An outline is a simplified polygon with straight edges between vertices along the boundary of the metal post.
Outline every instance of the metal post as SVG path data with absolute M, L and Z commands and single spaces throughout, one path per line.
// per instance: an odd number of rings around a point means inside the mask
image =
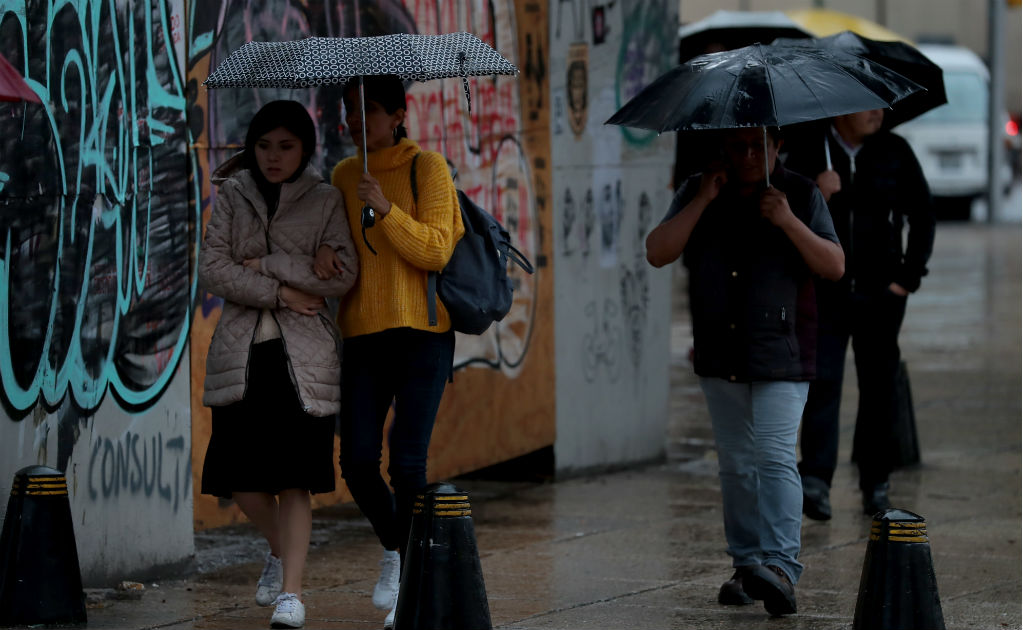
M 989 0 L 988 38 L 990 82 L 989 87 L 988 154 L 988 206 L 987 219 L 990 224 L 994 222 L 1003 202 L 999 175 L 1004 157 L 1002 121 L 1002 111 L 1004 99 L 1005 67 L 1004 34 L 1005 12 L 1005 0 Z

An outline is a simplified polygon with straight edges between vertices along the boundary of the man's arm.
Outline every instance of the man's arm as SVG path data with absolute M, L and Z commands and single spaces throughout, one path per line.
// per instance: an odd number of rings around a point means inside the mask
M 762 195 L 760 208 L 764 217 L 782 230 L 795 246 L 811 271 L 825 279 L 835 281 L 841 279 L 845 272 L 844 263 L 844 252 L 839 244 L 822 237 L 813 231 L 791 211 L 786 195 L 776 188 L 769 188 Z M 819 190 L 814 193 L 820 195 Z
M 701 179 L 699 192 L 682 209 L 671 216 L 674 209 L 668 212 L 670 217 L 657 226 L 648 236 L 646 240 L 647 261 L 653 266 L 660 268 L 678 259 L 684 251 L 693 230 L 706 208 L 717 196 L 727 179 L 724 171 L 713 171 L 704 174 Z M 675 195 L 673 205 L 680 203 L 685 193 L 684 185 Z

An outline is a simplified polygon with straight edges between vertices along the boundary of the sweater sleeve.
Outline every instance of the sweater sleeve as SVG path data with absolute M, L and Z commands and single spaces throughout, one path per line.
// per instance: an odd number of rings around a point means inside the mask
M 198 273 L 198 282 L 211 293 L 229 301 L 256 308 L 276 308 L 277 296 L 280 282 L 246 266 L 232 257 L 231 228 L 237 208 L 238 196 L 232 183 L 228 183 L 221 188 L 207 225 L 199 256 Z
M 438 271 L 444 268 L 451 255 L 455 245 L 464 232 L 455 188 L 443 156 L 432 152 L 422 152 L 416 167 L 418 201 L 416 217 L 393 203 L 389 212 L 378 222 L 385 234 L 401 257 L 416 267 L 429 271 Z

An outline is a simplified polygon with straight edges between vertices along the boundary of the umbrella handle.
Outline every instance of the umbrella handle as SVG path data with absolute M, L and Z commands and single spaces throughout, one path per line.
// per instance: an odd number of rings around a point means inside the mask
M 765 175 L 767 188 L 771 187 L 770 179 L 769 166 L 768 150 L 767 135 L 767 130 L 766 126 L 762 127 L 763 133 L 764 158 L 765 166 Z

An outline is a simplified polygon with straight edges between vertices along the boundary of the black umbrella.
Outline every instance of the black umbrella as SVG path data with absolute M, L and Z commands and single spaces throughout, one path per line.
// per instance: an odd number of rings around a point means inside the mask
M 900 41 L 883 41 L 866 38 L 851 31 L 845 31 L 826 37 L 810 39 L 782 38 L 776 39 L 773 44 L 793 47 L 808 46 L 826 50 L 840 51 L 860 56 L 889 68 L 920 85 L 924 90 L 913 93 L 900 100 L 885 113 L 883 125 L 889 129 L 918 116 L 947 102 L 942 70 L 915 47 Z
M 785 126 L 869 109 L 884 108 L 923 88 L 899 74 L 864 58 L 846 53 L 809 48 L 754 44 L 743 48 L 699 56 L 663 74 L 629 101 L 604 123 L 636 127 L 660 132 L 689 130 L 764 127 L 771 126 Z

